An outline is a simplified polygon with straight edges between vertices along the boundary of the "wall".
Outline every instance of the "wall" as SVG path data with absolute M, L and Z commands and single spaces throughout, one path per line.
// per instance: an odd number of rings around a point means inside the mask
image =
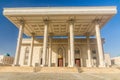
M 58 64 L 58 60 L 57 62 L 58 58 L 58 50 L 60 47 L 64 49 L 65 56 L 65 60 L 64 61 L 66 67 L 68 63 L 68 40 L 66 39 L 53 39 L 52 42 L 52 63 L 51 61 L 52 66 L 57 66 Z M 81 66 L 83 67 L 87 67 L 88 62 L 87 49 L 86 39 L 75 39 L 75 49 L 76 47 L 80 49 L 80 54 Z M 34 67 L 35 65 L 39 66 L 41 65 L 42 49 L 43 43 L 42 45 L 43 41 L 44 40 L 38 39 L 34 41 L 33 57 L 32 64 Z M 99 63 L 99 59 L 97 50 L 96 41 L 95 39 L 90 39 L 90 41 L 91 45 L 90 43 L 91 53 L 92 63 L 93 67 L 97 67 Z M 31 40 L 29 39 L 23 39 L 22 44 L 20 56 L 20 62 L 19 62 L 21 66 L 26 66 L 28 65 L 24 65 L 25 52 L 25 48 L 28 47 L 29 47 L 30 50 L 30 44 Z M 93 60 L 93 57 L 96 57 L 96 61 Z M 48 63 L 48 56 L 45 58 L 47 58 L 47 62 L 45 63 Z M 93 54 L 93 50 L 95 50 L 95 54 Z M 95 65 L 94 63 L 95 61 Z M 49 43 L 48 44 L 49 46 Z

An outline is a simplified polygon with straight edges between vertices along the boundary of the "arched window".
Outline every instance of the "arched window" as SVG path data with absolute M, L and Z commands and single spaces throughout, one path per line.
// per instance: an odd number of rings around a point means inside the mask
M 80 58 L 80 51 L 78 47 L 76 47 L 75 50 L 75 58 Z
M 96 54 L 96 50 L 94 48 L 92 51 L 92 54 Z
M 79 48 L 75 48 L 75 54 L 79 54 L 80 52 Z
M 25 55 L 24 60 L 24 65 L 27 65 L 28 64 L 29 52 L 29 47 L 27 47 L 25 48 L 25 52 L 24 57 Z
M 60 47 L 58 50 L 58 58 L 63 58 L 63 52 L 64 52 L 63 48 Z

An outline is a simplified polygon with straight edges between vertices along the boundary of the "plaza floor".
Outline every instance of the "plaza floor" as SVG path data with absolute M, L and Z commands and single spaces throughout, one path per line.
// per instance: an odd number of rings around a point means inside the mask
M 98 73 L 100 74 L 94 73 L 37 73 L 33 72 L 25 73 L 9 72 L 0 72 L 0 80 L 120 80 L 120 73 Z

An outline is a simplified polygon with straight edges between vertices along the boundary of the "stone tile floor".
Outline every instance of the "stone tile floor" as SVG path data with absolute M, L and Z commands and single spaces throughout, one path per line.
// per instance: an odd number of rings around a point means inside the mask
M 120 73 L 98 73 L 100 74 L 94 73 L 35 73 L 33 72 L 29 73 L 31 72 L 27 73 L 23 73 L 11 72 L 0 72 L 0 80 L 120 80 Z

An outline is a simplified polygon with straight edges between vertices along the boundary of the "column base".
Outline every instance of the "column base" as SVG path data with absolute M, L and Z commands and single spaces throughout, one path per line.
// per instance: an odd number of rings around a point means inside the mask
M 48 67 L 51 67 L 51 65 L 48 65 Z
M 14 64 L 11 66 L 21 66 L 18 64 Z
M 92 65 L 90 64 L 88 64 L 87 67 L 92 67 Z
M 68 65 L 68 67 L 74 67 L 76 66 Z
M 29 65 L 29 67 L 34 67 L 31 65 Z
M 47 65 L 41 65 L 41 67 L 47 67 Z
M 44 67 L 42 64 L 41 67 Z
M 97 67 L 101 67 L 101 68 L 106 66 L 104 65 L 100 65 Z
M 93 66 L 91 65 L 86 66 L 89 67 L 89 68 Z

